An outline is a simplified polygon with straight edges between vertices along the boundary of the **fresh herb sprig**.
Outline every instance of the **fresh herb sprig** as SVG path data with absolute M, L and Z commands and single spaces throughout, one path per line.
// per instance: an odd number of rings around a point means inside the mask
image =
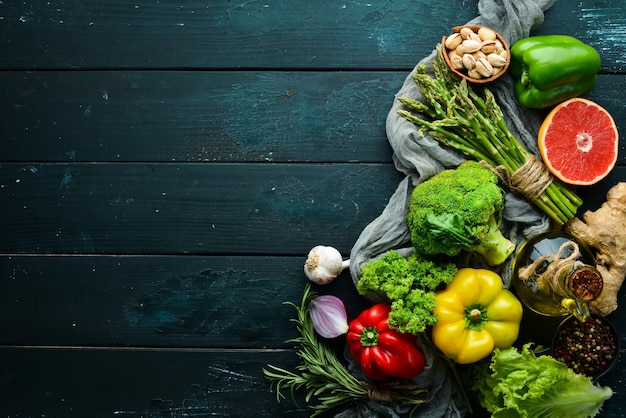
M 418 406 L 424 402 L 428 391 L 417 387 L 410 382 L 400 381 L 387 382 L 375 385 L 360 380 L 350 373 L 331 348 L 317 338 L 309 312 L 311 301 L 316 295 L 308 283 L 303 294 L 300 307 L 291 302 L 284 302 L 296 309 L 297 317 L 291 320 L 296 323 L 300 336 L 285 342 L 297 344 L 297 354 L 301 361 L 294 372 L 270 364 L 263 371 L 264 375 L 270 382 L 271 388 L 276 390 L 278 402 L 286 397 L 282 394 L 283 388 L 290 391 L 292 399 L 295 403 L 295 391 L 302 389 L 306 390 L 305 400 L 309 404 L 313 398 L 317 398 L 318 404 L 308 405 L 313 411 L 311 417 L 315 417 L 334 408 L 360 402 L 366 402 L 371 399 L 396 402 Z
M 424 101 L 403 97 L 397 98 L 406 108 L 398 110 L 399 114 L 407 120 L 419 126 L 436 140 L 443 144 L 456 149 L 473 159 L 484 161 L 498 171 L 505 170 L 503 177 L 506 186 L 528 198 L 559 226 L 573 217 L 582 203 L 581 199 L 565 185 L 551 176 L 540 161 L 516 139 L 507 126 L 503 113 L 491 91 L 487 88 L 483 88 L 483 96 L 479 95 L 466 81 L 454 76 L 445 63 L 440 48 L 433 62 L 433 75 L 428 74 L 424 65 L 420 65 L 414 75 L 414 79 L 419 88 Z M 524 166 L 524 173 L 519 173 L 520 181 L 513 180 L 515 173 Z M 527 165 L 530 160 L 535 166 Z M 521 180 L 528 184 L 519 184 Z

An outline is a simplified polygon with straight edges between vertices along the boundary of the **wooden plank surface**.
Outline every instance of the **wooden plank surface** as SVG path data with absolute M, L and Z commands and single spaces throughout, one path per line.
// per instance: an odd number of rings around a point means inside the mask
M 57 68 L 62 69 L 103 68 L 298 68 L 331 68 L 340 69 L 409 68 L 433 46 L 450 27 L 464 23 L 477 15 L 477 2 L 462 0 L 447 1 L 445 5 L 429 0 L 399 0 L 391 2 L 338 2 L 331 0 L 311 2 L 282 0 L 264 1 L 240 1 L 222 0 L 207 2 L 201 0 L 136 2 L 108 1 L 53 0 L 44 2 L 5 1 L 0 6 L 0 23 L 3 27 L 3 52 L 0 56 L 0 67 L 15 69 Z M 613 72 L 623 71 L 625 63 L 622 52 L 624 48 L 623 31 L 626 21 L 619 2 L 586 0 L 574 3 L 559 0 L 545 13 L 548 24 L 538 28 L 537 33 L 562 33 L 577 36 L 603 52 L 603 67 Z
M 282 348 L 289 347 L 284 342 L 293 337 L 294 329 L 290 322 L 295 310 L 282 302 L 300 300 L 307 279 L 302 272 L 305 256 L 281 257 L 253 256 L 103 256 L 66 255 L 44 257 L 22 256 L 0 256 L 1 285 L 3 290 L 0 294 L 0 323 L 5 331 L 0 336 L 0 345 L 31 346 L 92 346 L 198 348 L 218 347 L 235 349 Z M 324 291 L 348 295 L 347 304 L 354 314 L 367 306 L 367 302 L 357 297 L 349 275 L 345 273 Z
M 280 350 L 233 351 L 229 350 L 102 349 L 65 347 L 60 348 L 36 347 L 18 348 L 0 347 L 3 369 L 0 384 L 1 414 L 6 417 L 24 418 L 29 416 L 74 417 L 169 418 L 200 417 L 305 417 L 309 415 L 301 395 L 296 397 L 300 408 L 289 399 L 278 403 L 262 374 L 262 370 L 268 363 L 296 367 L 297 359 L 293 352 Z
M 391 162 L 391 152 L 386 140 L 384 122 L 393 100 L 391 93 L 399 89 L 407 74 L 396 72 L 368 72 L 202 71 L 95 71 L 79 72 L 35 71 L 31 72 L 0 72 L 0 118 L 1 134 L 0 151 L 3 161 L 162 161 L 209 162 L 218 161 L 263 162 L 310 161 L 333 162 Z
M 393 93 L 399 89 L 408 74 L 404 71 L 364 72 L 204 71 L 109 71 L 59 72 L 35 71 L 31 72 L 0 72 L 0 153 L 2 161 L 109 162 L 376 162 L 391 162 L 391 152 L 385 133 L 385 120 L 394 100 Z M 621 91 L 623 78 L 603 75 L 588 97 L 604 106 L 614 117 L 620 131 L 626 132 L 626 112 Z M 626 152 L 619 155 L 620 165 L 626 161 Z
M 477 16 L 477 2 L 417 0 L 367 2 L 305 1 L 164 0 L 140 2 L 80 0 L 0 1 L 0 273 L 0 415 L 15 418 L 40 416 L 59 417 L 307 417 L 309 411 L 286 400 L 278 404 L 260 370 L 269 363 L 293 369 L 298 361 L 287 339 L 296 335 L 286 301 L 298 302 L 305 283 L 301 266 L 308 250 L 317 243 L 337 246 L 345 256 L 364 227 L 379 214 L 402 177 L 393 167 L 384 121 L 394 95 L 415 63 L 429 52 L 449 28 Z M 602 72 L 597 87 L 587 96 L 611 111 L 621 132 L 626 132 L 624 1 L 556 1 L 535 34 L 560 33 L 576 36 L 602 53 Z M 601 381 L 616 390 L 600 417 L 623 417 L 625 406 L 626 349 L 617 367 Z M 610 186 L 626 179 L 625 141 L 614 173 L 596 186 L 578 189 L 585 202 L 582 210 L 598 208 Z M 343 296 L 351 312 L 359 312 L 368 303 L 357 296 L 347 272 L 321 291 Z M 619 296 L 620 309 L 609 317 L 620 331 L 622 347 L 626 347 L 625 290 Z M 551 335 L 546 321 L 538 335 Z M 533 323 L 525 323 L 525 333 L 537 330 Z
M 4 215 L 0 221 L 0 227 L 5 232 L 0 239 L 0 251 L 6 253 L 198 254 L 306 254 L 311 247 L 321 242 L 332 243 L 347 253 L 365 225 L 379 215 L 401 178 L 391 164 L 335 164 L 313 165 L 273 164 L 160 164 L 140 163 L 118 164 L 48 164 L 13 163 L 0 165 L 0 197 Z
M 402 67 L 412 64 L 416 56 L 440 40 L 442 32 L 449 29 L 449 23 L 475 16 L 477 11 L 476 3 L 463 0 L 455 0 L 444 8 L 429 0 L 400 0 L 392 2 L 339 2 L 332 0 L 319 0 L 315 2 L 282 0 L 262 1 L 198 0 L 149 2 L 56 0 L 45 2 L 3 2 L 0 6 L 0 15 L 6 30 L 2 38 L 10 41 L 2 47 L 6 53 L 0 54 L 0 66 L 4 68 L 176 68 L 351 68 L 356 69 Z

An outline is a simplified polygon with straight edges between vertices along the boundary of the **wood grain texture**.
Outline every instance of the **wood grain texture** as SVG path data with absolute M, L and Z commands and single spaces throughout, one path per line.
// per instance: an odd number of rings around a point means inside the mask
M 248 162 L 391 162 L 391 152 L 385 133 L 385 119 L 394 99 L 393 93 L 399 89 L 407 74 L 396 72 L 355 72 L 193 71 L 114 71 L 58 72 L 0 72 L 0 151 L 3 161 L 165 161 L 205 162 L 209 161 Z
M 289 320 L 295 316 L 295 310 L 282 302 L 299 303 L 307 280 L 303 272 L 305 255 L 291 257 L 177 256 L 0 256 L 0 288 L 0 326 L 4 331 L 0 336 L 0 345 L 29 346 L 87 346 L 208 348 L 213 347 L 237 349 L 284 348 L 294 346 L 284 342 L 296 336 L 295 327 Z M 343 294 L 350 311 L 356 314 L 369 304 L 357 294 L 347 271 L 332 284 L 317 292 Z
M 4 216 L 0 218 L 0 253 L 200 254 L 301 255 L 318 243 L 331 243 L 347 253 L 363 228 L 381 213 L 402 176 L 389 164 L 329 164 L 307 165 L 281 164 L 110 164 L 12 164 L 0 165 L 0 207 Z
M 432 47 L 451 26 L 449 22 L 467 21 L 477 14 L 475 2 L 453 0 L 446 9 L 428 0 L 410 0 L 367 2 L 340 2 L 324 0 L 314 2 L 282 0 L 258 1 L 241 1 L 221 0 L 208 2 L 200 0 L 144 2 L 59 0 L 46 2 L 3 2 L 0 6 L 5 41 L 0 50 L 0 67 L 29 69 L 44 68 L 214 68 L 382 68 L 411 66 L 421 51 Z
M 476 1 L 456 0 L 447 2 L 445 7 L 428 0 L 407 0 L 372 2 L 337 2 L 330 0 L 311 2 L 282 0 L 262 1 L 239 1 L 221 0 L 208 3 L 202 0 L 145 2 L 55 0 L 44 2 L 2 2 L 0 12 L 4 43 L 0 48 L 0 67 L 15 69 L 57 68 L 62 69 L 91 68 L 300 68 L 370 69 L 379 68 L 411 68 L 419 57 L 432 48 L 451 27 L 468 21 L 477 15 Z M 610 72 L 624 71 L 623 44 L 623 1 L 614 2 L 588 0 L 575 3 L 559 0 L 546 12 L 546 19 L 550 24 L 541 26 L 535 33 L 563 33 L 573 35 L 603 51 L 603 70 Z
M 391 150 L 385 134 L 385 122 L 396 92 L 407 77 L 407 72 L 342 72 L 138 71 L 36 72 L 0 72 L 0 153 L 3 161 L 74 162 L 108 161 L 113 162 L 376 162 L 391 163 Z M 613 115 L 620 132 L 626 132 L 626 111 L 622 98 L 623 79 L 618 76 L 600 76 L 597 86 L 586 96 L 602 105 Z M 623 146 L 619 155 L 619 165 L 626 161 Z
M 298 407 L 288 399 L 278 403 L 261 371 L 269 363 L 293 370 L 299 362 L 289 339 L 297 336 L 287 301 L 298 303 L 306 282 L 301 267 L 308 250 L 317 243 L 336 246 L 346 257 L 362 229 L 380 213 L 402 177 L 395 169 L 385 134 L 385 119 L 396 92 L 417 61 L 429 53 L 449 28 L 476 17 L 476 1 L 388 0 L 360 2 L 269 0 L 166 0 L 135 2 L 120 0 L 51 0 L 47 1 L 0 1 L 0 272 L 0 416 L 18 418 L 41 416 L 71 418 L 96 417 L 156 418 L 211 417 L 309 417 L 300 392 Z M 566 33 L 591 44 L 602 54 L 602 73 L 597 85 L 587 96 L 612 112 L 620 132 L 626 132 L 624 34 L 624 1 L 556 1 L 535 34 Z M 625 141 L 621 140 L 618 167 L 598 185 L 577 188 L 585 203 L 581 210 L 596 210 L 613 184 L 626 179 Z M 626 353 L 623 348 L 618 366 L 600 381 L 616 391 L 599 416 L 623 417 Z M 369 304 L 358 295 L 346 271 L 333 284 L 316 290 L 340 296 L 354 315 Z M 548 343 L 554 324 L 526 316 L 521 335 Z M 619 330 L 622 348 L 626 347 L 625 288 L 619 294 L 620 309 L 609 317 Z M 342 354 L 342 341 L 331 344 Z
M 298 359 L 292 351 L 282 350 L 231 351 L 223 350 L 110 349 L 74 348 L 20 348 L 0 347 L 3 364 L 2 378 L 0 382 L 0 414 L 7 417 L 49 416 L 69 418 L 90 417 L 158 418 L 209 417 L 305 417 L 309 415 L 301 395 L 296 397 L 301 406 L 295 406 L 289 398 L 278 403 L 262 374 L 262 368 L 269 364 L 282 364 L 286 367 L 295 367 Z

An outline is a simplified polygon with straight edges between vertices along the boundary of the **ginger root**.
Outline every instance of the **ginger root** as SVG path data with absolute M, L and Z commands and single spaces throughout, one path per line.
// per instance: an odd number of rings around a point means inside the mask
M 590 304 L 590 310 L 605 316 L 617 309 L 617 296 L 626 275 L 626 182 L 619 182 L 608 191 L 605 201 L 598 210 L 585 212 L 582 216 L 582 221 L 578 218 L 571 219 L 565 226 L 565 231 L 569 233 L 590 247 L 595 254 L 596 267 L 602 275 L 604 282 L 604 287 L 600 297 Z

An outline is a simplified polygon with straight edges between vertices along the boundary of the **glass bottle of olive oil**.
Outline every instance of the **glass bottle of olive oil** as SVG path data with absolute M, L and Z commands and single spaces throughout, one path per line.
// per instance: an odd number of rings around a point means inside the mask
M 531 238 L 522 245 L 516 255 L 512 264 L 512 283 L 520 300 L 531 310 L 542 315 L 551 316 L 563 316 L 572 314 L 584 321 L 589 315 L 589 304 L 599 296 L 603 287 L 603 278 L 596 268 L 593 254 L 587 246 L 579 242 L 572 236 L 561 231 L 550 231 Z

